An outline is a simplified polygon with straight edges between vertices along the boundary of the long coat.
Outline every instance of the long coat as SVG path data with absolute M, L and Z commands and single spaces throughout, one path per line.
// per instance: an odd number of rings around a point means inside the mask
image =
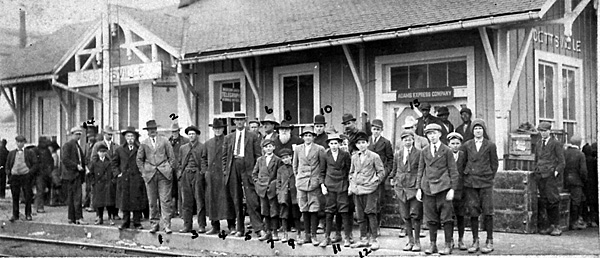
M 106 146 L 108 149 L 106 153 L 106 156 L 112 160 L 116 149 L 119 145 L 118 145 L 113 141 L 111 141 L 109 145 L 103 140 L 101 141 L 97 141 L 93 146 L 91 150 L 90 157 L 91 157 L 89 161 L 94 161 L 98 160 L 98 155 L 97 153 L 100 146 Z
M 312 143 L 307 156 L 305 153 L 306 144 L 299 145 L 294 153 L 293 160 L 293 169 L 296 176 L 296 186 L 298 190 L 307 191 L 311 191 L 319 187 L 322 182 L 321 181 L 320 173 L 325 169 L 325 150 L 322 146 Z
M 77 166 L 79 163 L 82 167 L 86 166 L 85 156 L 82 149 L 78 147 L 78 143 L 74 138 L 63 145 L 61 151 L 62 171 L 61 178 L 64 180 L 73 180 L 79 177 L 83 177 L 83 171 L 78 171 Z
M 134 143 L 132 151 L 130 151 L 126 143 L 124 145 L 116 148 L 115 152 L 115 156 L 112 160 L 114 169 L 117 176 L 117 193 L 116 204 L 117 208 L 126 211 L 140 211 L 146 209 L 148 206 L 148 202 L 145 183 L 139 170 L 136 163 L 136 157 L 139 147 L 137 143 Z
M 466 159 L 466 166 L 464 170 L 464 186 L 472 188 L 484 188 L 493 186 L 493 181 L 499 165 L 497 153 L 495 144 L 486 139 L 482 139 L 482 144 L 478 152 L 476 148 L 475 138 L 464 143 L 461 148 L 465 155 Z
M 227 200 L 225 192 L 226 186 L 224 179 L 224 174 L 222 168 L 223 146 L 225 135 L 210 138 L 205 144 L 206 150 L 201 157 L 203 165 L 202 166 L 207 168 L 205 176 L 206 180 L 206 198 L 205 202 L 207 210 L 207 214 L 210 220 L 234 219 L 235 217 L 234 210 L 234 203 Z
M 430 195 L 434 195 L 440 192 L 450 189 L 457 190 L 458 186 L 458 173 L 456 163 L 454 159 L 452 150 L 444 144 L 441 144 L 434 156 L 431 152 L 432 145 L 422 150 L 419 164 L 419 168 L 417 178 L 417 187 L 422 190 L 424 194 Z
M 175 162 L 176 162 L 172 146 L 168 140 L 160 136 L 156 136 L 156 147 L 154 148 L 150 137 L 144 140 L 138 149 L 137 158 L 137 165 L 140 170 L 145 181 L 148 182 L 152 179 L 156 172 L 162 173 L 166 179 L 171 180 L 173 175 L 173 170 L 176 166 Z
M 284 164 L 279 167 L 277 174 L 277 193 L 278 203 L 283 204 L 287 204 L 288 206 L 292 204 L 297 204 L 297 191 L 295 183 L 295 176 L 293 171 L 293 167 L 290 165 Z M 287 203 L 289 199 L 291 199 L 291 203 Z
M 247 180 L 251 178 L 251 172 L 254 167 L 256 161 L 262 154 L 260 146 L 260 140 L 257 134 L 253 133 L 246 129 L 244 135 L 244 155 L 244 164 L 245 166 L 244 173 L 242 173 L 241 178 L 243 182 L 247 182 Z M 225 138 L 223 146 L 223 150 L 224 154 L 222 158 L 223 166 L 223 170 L 225 177 L 225 183 L 227 183 L 230 175 L 234 157 L 234 152 L 236 137 L 236 131 L 224 137 Z
M 325 169 L 321 173 L 322 182 L 326 186 L 328 191 L 333 192 L 347 192 L 349 184 L 349 173 L 351 161 L 351 157 L 349 153 L 340 149 L 338 152 L 337 160 L 334 160 L 333 155 L 331 150 L 327 150 L 325 155 L 326 165 Z
M 394 179 L 395 183 L 394 190 L 398 198 L 404 202 L 408 201 L 416 196 L 417 188 L 417 182 L 418 168 L 420 159 L 421 151 L 413 146 L 409 152 L 406 164 L 404 162 L 405 157 L 404 148 L 403 148 L 396 152 L 394 159 L 393 168 L 388 178 Z
M 277 170 L 282 164 L 280 158 L 273 154 L 271 159 L 267 165 L 266 160 L 266 156 L 261 156 L 257 161 L 253 170 L 252 175 L 253 180 L 255 184 L 255 189 L 259 197 L 264 198 L 272 199 L 276 197 L 277 193 L 276 185 L 277 183 Z
M 90 173 L 94 183 L 92 191 L 93 191 L 93 202 L 94 208 L 113 206 L 115 206 L 116 190 L 113 183 L 116 179 L 117 174 L 114 174 L 114 170 L 110 159 L 107 155 L 103 161 L 99 159 L 94 161 L 90 164 Z

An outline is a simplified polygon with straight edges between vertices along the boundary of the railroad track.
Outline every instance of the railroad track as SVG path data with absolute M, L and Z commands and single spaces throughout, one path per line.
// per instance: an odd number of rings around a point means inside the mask
M 87 243 L 67 241 L 48 239 L 33 238 L 29 237 L 17 236 L 0 235 L 0 239 L 4 239 L 16 241 L 21 241 L 28 242 L 49 244 L 63 246 L 69 246 L 90 249 L 117 253 L 129 255 L 134 256 L 164 256 L 168 257 L 183 256 L 193 256 L 191 255 L 182 253 L 178 253 L 170 251 L 155 250 L 135 248 L 116 246 L 107 245 L 103 244 Z M 11 257 L 11 255 L 1 254 L 0 253 L 0 257 Z

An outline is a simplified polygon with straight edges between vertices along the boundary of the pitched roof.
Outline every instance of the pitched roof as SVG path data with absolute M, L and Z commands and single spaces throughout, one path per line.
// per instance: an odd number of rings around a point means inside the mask
M 495 16 L 539 11 L 546 0 L 404 0 L 202 0 L 179 10 L 180 15 L 189 16 L 189 27 L 184 38 L 183 53 L 193 53 L 248 48 L 318 39 L 323 39 L 416 27 Z
M 56 66 L 59 62 L 90 28 L 96 21 L 87 22 L 68 25 L 63 27 L 49 35 L 41 38 L 31 45 L 17 51 L 13 54 L 6 58 L 0 66 L 0 79 L 12 79 L 30 76 L 41 75 L 47 75 L 53 73 Z
M 146 11 L 129 7 L 117 6 L 119 11 L 123 11 L 134 21 L 138 23 L 145 28 L 174 48 L 181 49 L 184 30 L 184 18 L 172 15 L 159 10 Z

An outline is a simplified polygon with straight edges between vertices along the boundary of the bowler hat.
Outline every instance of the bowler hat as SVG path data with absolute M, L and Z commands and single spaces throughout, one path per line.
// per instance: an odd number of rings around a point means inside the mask
M 437 111 L 437 116 L 449 115 L 449 109 L 445 106 L 441 106 L 443 107 L 439 107 Z
M 293 154 L 292 150 L 288 148 L 284 148 L 280 150 L 278 154 L 279 157 L 283 157 L 287 155 L 290 156 Z
M 423 103 L 422 105 L 421 103 L 420 110 L 430 110 L 431 108 L 431 104 L 427 103 Z
M 332 140 L 337 140 L 340 144 L 342 141 L 339 134 L 335 133 L 333 133 L 328 135 L 328 139 L 325 141 L 328 143 Z
M 233 119 L 246 119 L 247 117 L 245 113 L 235 113 Z
M 314 117 L 314 124 L 327 124 L 324 116 L 319 114 Z
M 198 136 L 199 134 L 200 136 L 201 132 L 196 126 L 192 125 L 190 126 L 189 126 L 185 129 L 185 133 L 188 134 L 188 132 L 193 130 L 194 131 L 195 131 Z
M 551 129 L 551 124 L 548 122 L 544 122 L 546 121 L 542 122 L 538 125 L 538 130 L 542 131 L 546 131 Z
M 114 134 L 115 131 L 113 130 L 112 126 L 105 126 L 102 132 L 104 133 L 102 134 Z
M 71 128 L 70 133 L 72 134 L 76 134 L 77 132 L 81 134 L 83 133 L 83 131 L 82 127 L 78 126 L 74 126 L 76 127 Z
M 374 119 L 371 123 L 372 126 L 375 126 L 380 128 L 383 129 L 383 121 L 379 119 Z
M 426 134 L 431 131 L 435 131 L 436 130 L 440 132 L 442 132 L 442 129 L 440 125 L 435 123 L 431 123 L 433 124 L 429 124 L 425 127 L 424 132 Z
M 179 122 L 175 122 L 171 124 L 171 131 L 179 131 L 181 128 L 178 123 Z
M 223 128 L 227 126 L 223 123 L 222 119 L 216 118 L 214 118 L 212 124 L 210 124 L 208 125 L 214 128 Z
M 20 135 L 19 135 L 15 137 L 15 140 L 18 142 L 26 142 L 26 138 L 24 136 Z
M 462 143 L 463 139 L 463 136 L 460 134 L 456 132 L 452 132 L 447 135 L 448 142 L 449 141 L 453 139 L 459 139 Z
M 412 136 L 414 138 L 415 135 L 413 131 L 409 130 L 403 130 L 400 135 L 400 139 L 402 139 L 408 136 Z
M 102 144 L 100 144 L 97 150 L 99 152 L 106 152 L 108 149 L 106 145 Z
M 303 136 L 308 133 L 313 134 L 311 135 L 316 136 L 316 132 L 315 134 L 313 126 L 307 126 L 302 129 L 302 134 L 301 132 L 300 136 Z
M 462 114 L 463 112 L 467 113 L 472 116 L 472 111 L 468 108 L 464 107 L 466 108 L 462 108 L 459 113 Z
M 351 121 L 355 121 L 358 119 L 354 118 L 352 114 L 347 113 L 343 115 L 342 120 L 342 124 L 346 124 L 344 123 Z
M 150 120 L 146 122 L 146 127 L 143 128 L 143 130 L 154 129 L 158 128 L 158 126 L 155 120 Z
M 281 129 L 285 129 L 285 128 L 289 129 L 293 129 L 294 126 L 290 124 L 289 123 L 289 122 L 285 120 L 281 122 L 281 124 L 276 128 Z
M 369 137 L 365 132 L 359 131 L 356 136 L 356 142 L 361 141 L 359 140 L 364 140 L 368 142 L 369 141 Z
M 271 123 L 275 125 L 276 126 L 280 124 L 276 121 L 276 120 L 273 114 L 267 114 L 264 119 L 264 120 L 260 122 L 263 123 Z
M 264 139 L 261 144 L 262 147 L 264 147 L 268 145 L 268 144 L 272 144 L 274 147 L 275 145 L 274 141 L 268 138 L 266 139 Z
M 139 137 L 139 133 L 136 131 L 135 127 L 131 126 L 128 126 L 128 127 L 120 133 L 124 136 L 128 133 L 132 133 L 133 134 L 137 137 Z

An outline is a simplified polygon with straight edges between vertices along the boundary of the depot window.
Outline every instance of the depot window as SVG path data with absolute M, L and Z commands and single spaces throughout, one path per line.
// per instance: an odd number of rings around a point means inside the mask
M 467 63 L 466 58 L 460 58 L 456 60 L 438 61 L 427 63 L 420 63 L 398 66 L 390 66 L 390 82 L 391 90 L 415 89 L 426 88 L 438 88 L 458 86 L 467 86 Z

